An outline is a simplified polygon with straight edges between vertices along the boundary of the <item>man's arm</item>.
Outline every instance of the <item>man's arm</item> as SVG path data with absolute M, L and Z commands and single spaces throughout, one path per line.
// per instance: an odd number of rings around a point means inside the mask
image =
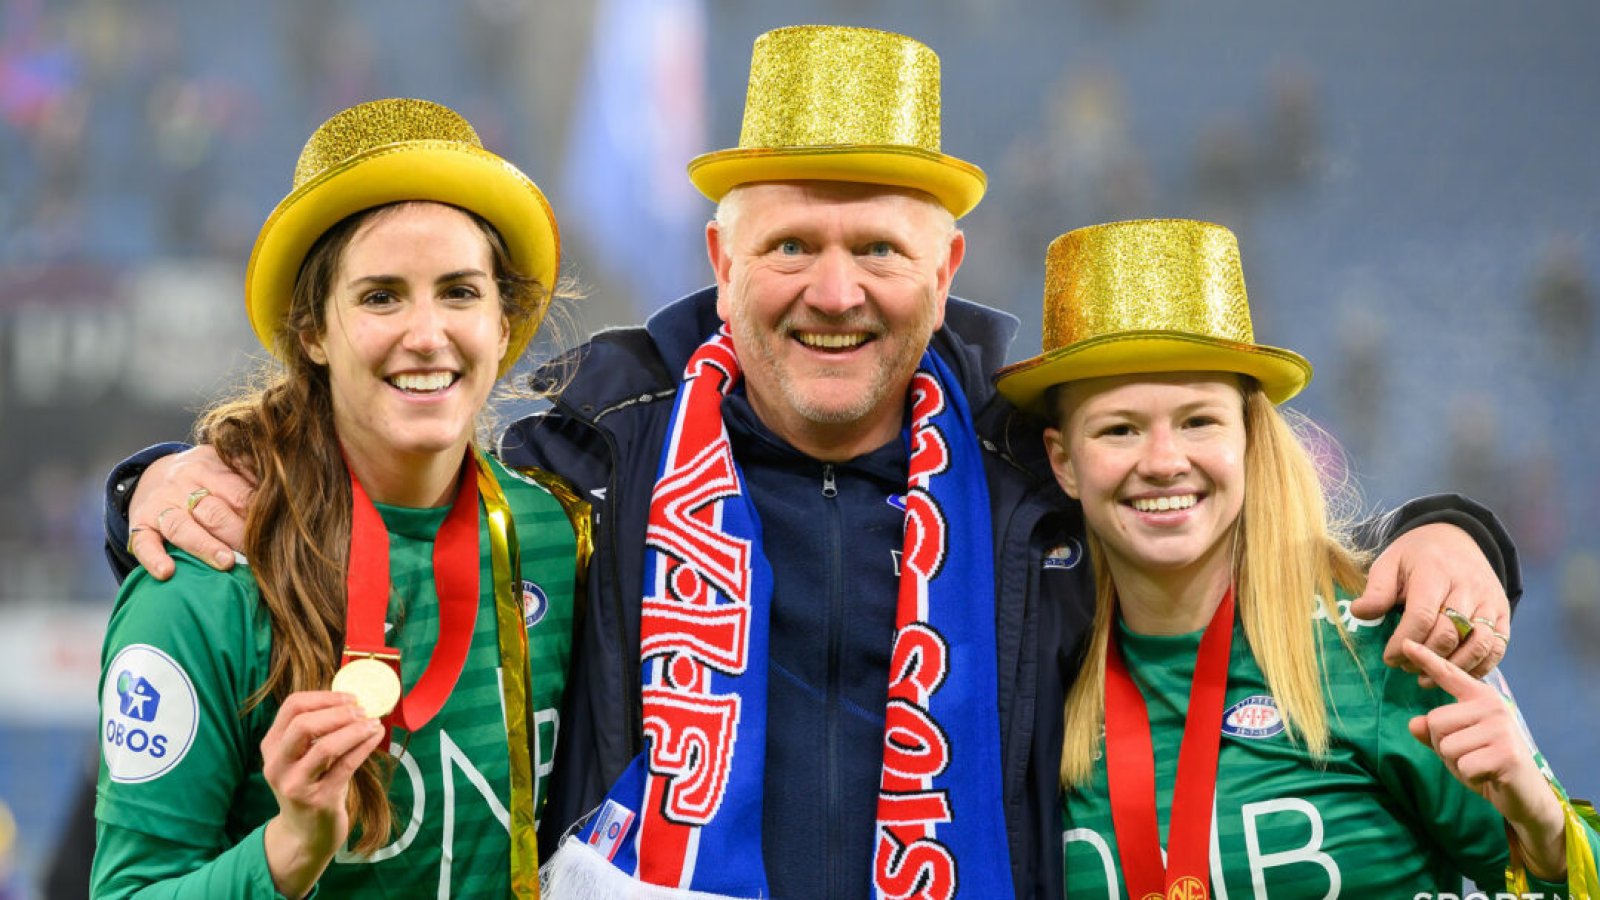
M 1352 604 L 1352 613 L 1363 618 L 1378 618 L 1399 602 L 1406 603 L 1402 619 L 1384 653 L 1388 663 L 1415 671 L 1401 650 L 1406 639 L 1422 643 L 1468 672 L 1481 676 L 1497 665 L 1506 652 L 1513 604 L 1523 593 L 1516 548 L 1496 516 L 1484 506 L 1460 495 L 1442 494 L 1416 499 L 1358 528 L 1357 543 L 1382 550 L 1371 567 L 1366 592 Z M 1463 634 L 1446 612 L 1446 608 L 1472 627 Z
M 107 476 L 103 509 L 106 557 L 119 585 L 139 563 L 129 548 L 129 506 L 140 478 L 152 462 L 190 448 L 186 443 L 164 442 L 145 448 L 117 464 Z
M 141 563 L 158 581 L 169 577 L 175 568 L 163 541 L 168 541 L 222 571 L 232 567 L 235 551 L 243 547 L 244 515 L 254 486 L 251 482 L 228 467 L 209 445 L 190 448 L 183 444 L 166 443 L 149 447 L 115 467 L 107 480 L 104 516 L 107 558 L 119 581 Z

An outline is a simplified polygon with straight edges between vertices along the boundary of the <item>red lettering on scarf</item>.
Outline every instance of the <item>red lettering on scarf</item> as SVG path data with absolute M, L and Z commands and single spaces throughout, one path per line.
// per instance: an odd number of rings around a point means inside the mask
M 951 759 L 948 739 L 922 706 L 891 698 L 886 706 L 884 772 L 908 779 L 926 779 L 942 774 Z
M 948 849 L 935 840 L 919 838 L 903 846 L 886 830 L 880 834 L 875 870 L 876 887 L 885 895 L 896 900 L 948 900 L 953 897 L 956 880 L 955 861 Z
M 919 487 L 925 487 L 931 476 L 939 474 L 948 469 L 950 464 L 950 451 L 942 434 L 936 430 L 917 431 L 912 437 L 912 444 L 910 458 L 910 468 L 920 474 L 918 482 Z
M 735 695 L 685 695 L 673 690 L 646 687 L 644 691 L 644 731 L 651 741 L 650 769 L 668 778 L 669 783 L 662 810 L 669 820 L 680 824 L 703 825 L 710 821 L 723 799 L 730 767 L 734 732 L 739 716 L 740 698 Z
M 748 603 L 751 543 L 718 530 L 712 522 L 715 503 L 738 494 L 738 484 L 725 432 L 690 459 L 675 466 L 665 474 L 652 499 L 645 544 L 690 566 L 697 574 L 736 603 Z M 701 589 L 700 596 L 679 598 L 688 602 L 710 602 Z M 683 587 L 669 581 L 669 587 Z
M 950 453 L 947 441 L 931 419 L 945 408 L 946 399 L 936 379 L 920 371 L 911 383 L 912 413 L 911 455 L 906 502 L 905 537 L 895 642 L 891 657 L 889 699 L 886 709 L 883 774 L 878 803 L 880 828 L 874 866 L 875 888 L 887 897 L 947 900 L 955 893 L 956 875 L 953 854 L 935 837 L 935 824 L 952 821 L 947 791 L 933 788 L 932 779 L 947 770 L 952 757 L 950 741 L 929 710 L 930 699 L 950 674 L 949 644 L 926 622 L 928 582 L 938 575 L 948 551 L 948 527 L 943 511 L 927 489 L 932 477 L 950 468 Z
M 920 696 L 930 695 L 939 688 L 948 672 L 948 646 L 944 638 L 930 627 L 920 622 L 906 625 L 896 636 L 890 663 L 890 696 L 919 696 L 905 694 L 903 685 L 907 683 L 921 692 Z
M 923 488 L 914 488 L 906 494 L 905 551 L 902 564 L 903 569 L 910 569 L 923 583 L 938 575 L 946 550 L 948 529 L 942 510 L 934 499 Z M 909 583 L 902 580 L 902 590 Z
M 686 887 L 686 854 L 694 828 L 710 823 L 723 802 L 730 776 L 741 701 L 736 694 L 708 694 L 712 670 L 738 675 L 748 667 L 752 543 L 718 528 L 720 502 L 739 493 L 737 473 L 719 410 L 721 395 L 740 375 L 731 342 L 725 334 L 697 350 L 686 374 L 687 413 L 678 418 L 661 479 L 653 491 L 646 536 L 647 549 L 659 553 L 658 583 L 646 586 L 640 633 L 642 660 L 658 659 L 658 672 L 643 689 L 644 730 L 648 739 L 650 772 L 641 824 L 641 842 L 654 848 L 640 858 L 640 877 L 651 883 Z
M 946 402 L 943 390 L 937 379 L 930 372 L 919 371 L 914 374 L 908 388 L 911 397 L 912 419 L 917 430 L 931 430 L 928 425 L 932 418 L 945 410 Z M 918 473 L 913 472 L 913 478 Z
M 929 822 L 947 822 L 951 820 L 952 811 L 946 790 L 881 794 L 878 814 L 881 820 L 886 823 L 911 825 Z
M 746 670 L 750 613 L 748 604 L 701 605 L 652 597 L 644 600 L 641 621 L 641 647 L 642 659 L 662 655 L 680 655 L 728 674 L 738 674 Z

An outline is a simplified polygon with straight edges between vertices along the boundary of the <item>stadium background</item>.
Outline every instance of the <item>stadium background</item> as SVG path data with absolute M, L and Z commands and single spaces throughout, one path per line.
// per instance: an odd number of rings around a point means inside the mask
M 707 279 L 699 235 L 710 208 L 682 174 L 690 156 L 736 142 L 751 40 L 769 27 L 810 22 L 870 25 L 906 32 L 932 45 L 943 58 L 946 150 L 987 169 L 991 193 L 965 223 L 972 246 L 955 291 L 1013 311 L 1024 321 L 1014 359 L 1037 350 L 1043 247 L 1056 233 L 1098 221 L 1160 214 L 1217 220 L 1239 233 L 1260 339 L 1306 352 L 1318 377 L 1296 405 L 1337 435 L 1373 509 L 1431 490 L 1462 490 L 1497 509 L 1518 539 L 1528 588 L 1506 668 L 1542 747 L 1575 794 L 1600 795 L 1600 541 L 1592 524 L 1600 501 L 1600 361 L 1595 350 L 1600 198 L 1600 7 L 1588 1 L 1276 4 L 1251 0 L 851 0 L 601 0 L 597 4 L 491 0 L 436 4 L 349 0 L 224 4 L 192 0 L 0 0 L 0 472 L 0 799 L 18 821 L 17 838 L 1 860 L 0 897 L 33 897 L 78 785 L 93 762 L 99 639 L 114 587 L 100 556 L 100 480 L 111 463 L 140 445 L 184 435 L 195 410 L 248 366 L 254 348 L 239 303 L 243 262 L 261 220 L 283 193 L 302 140 L 329 113 L 368 98 L 408 94 L 452 104 L 547 190 L 563 225 L 566 270 L 590 290 L 570 311 L 561 344 L 598 326 L 629 323 Z

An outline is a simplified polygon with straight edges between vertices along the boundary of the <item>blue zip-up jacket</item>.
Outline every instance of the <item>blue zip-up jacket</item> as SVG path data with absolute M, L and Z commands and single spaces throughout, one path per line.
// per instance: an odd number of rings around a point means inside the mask
M 724 404 L 731 438 L 763 522 L 765 546 L 778 581 L 773 602 L 764 854 L 775 897 L 867 897 L 894 591 L 892 552 L 899 549 L 901 513 L 886 501 L 905 489 L 906 453 L 898 443 L 831 467 L 806 457 L 769 433 L 738 394 Z M 645 527 L 649 501 L 682 369 L 691 353 L 718 327 L 713 287 L 666 306 L 644 326 L 606 331 L 540 371 L 544 384 L 564 387 L 551 411 L 512 424 L 499 449 L 505 463 L 553 470 L 568 478 L 594 507 L 594 547 L 578 628 L 549 801 L 542 814 L 540 851 L 552 853 L 564 831 L 600 804 L 610 785 L 642 748 L 638 639 Z M 1052 900 L 1063 896 L 1058 776 L 1064 698 L 1076 669 L 1076 645 L 1092 618 L 1093 595 L 1079 509 L 1057 489 L 1044 456 L 1039 422 L 1018 414 L 993 391 L 988 376 L 1003 360 L 1017 322 L 1005 314 L 952 297 L 932 345 L 965 389 L 983 447 L 994 531 L 996 645 L 1004 813 L 1016 896 Z M 1367 526 L 1368 546 L 1429 522 L 1447 521 L 1472 533 L 1515 603 L 1522 590 L 1514 546 L 1492 513 L 1470 500 L 1448 493 L 1415 500 Z M 136 565 L 127 551 L 126 501 L 145 466 L 182 445 L 161 443 L 121 462 L 106 481 L 106 551 L 120 579 Z
M 762 522 L 764 547 L 774 572 L 770 646 L 763 851 L 774 897 L 868 897 L 896 585 L 894 554 L 901 548 L 903 512 L 888 501 L 906 490 L 907 451 L 898 441 L 845 463 L 825 464 L 804 456 L 765 428 L 738 391 L 723 406 L 734 449 Z M 597 518 L 585 624 L 577 641 L 550 796 L 540 847 L 550 853 L 562 830 L 597 806 L 611 783 L 642 748 L 638 638 L 645 527 L 652 490 L 681 372 L 688 358 L 718 326 L 714 289 L 709 288 L 662 309 L 644 327 L 605 331 L 544 373 L 566 382 L 552 411 L 514 424 L 501 443 L 507 463 L 553 469 L 572 481 L 595 506 Z M 1048 475 L 1037 425 L 1013 414 L 988 381 L 1017 328 L 1009 315 L 952 298 L 932 346 L 954 373 L 972 406 L 983 445 L 995 535 L 996 649 L 1005 817 L 1018 896 L 1040 896 L 1037 880 L 1060 872 L 1056 780 L 1063 681 L 1056 659 L 1087 625 L 1092 592 L 1080 544 L 1064 537 L 1082 532 L 1078 513 Z M 1068 544 L 1045 569 L 1045 555 Z

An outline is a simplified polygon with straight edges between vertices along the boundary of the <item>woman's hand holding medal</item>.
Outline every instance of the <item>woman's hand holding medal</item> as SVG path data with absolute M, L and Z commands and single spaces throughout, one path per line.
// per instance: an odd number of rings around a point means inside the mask
M 301 897 L 310 891 L 349 835 L 350 824 L 346 802 L 351 777 L 383 739 L 386 729 L 349 694 L 330 691 L 303 691 L 288 695 L 261 744 L 263 773 L 278 802 L 280 812 L 266 824 L 265 841 L 268 864 L 279 892 L 289 897 Z

